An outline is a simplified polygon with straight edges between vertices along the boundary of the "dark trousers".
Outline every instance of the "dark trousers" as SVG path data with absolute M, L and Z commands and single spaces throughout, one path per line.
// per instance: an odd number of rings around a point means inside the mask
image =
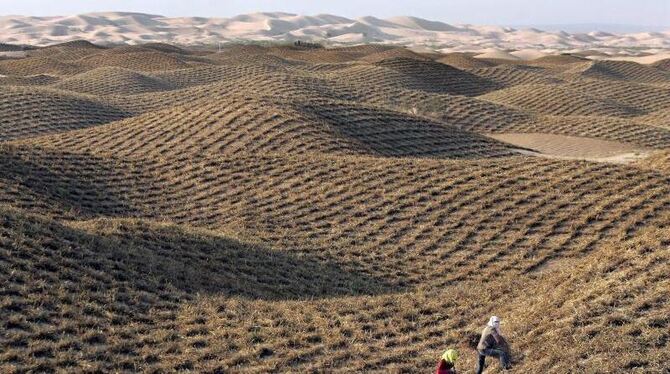
M 476 374 L 482 374 L 484 368 L 486 356 L 496 357 L 499 358 L 501 365 L 504 369 L 508 369 L 510 366 L 509 358 L 506 352 L 502 350 L 498 349 L 487 349 L 478 352 L 478 364 L 476 370 Z

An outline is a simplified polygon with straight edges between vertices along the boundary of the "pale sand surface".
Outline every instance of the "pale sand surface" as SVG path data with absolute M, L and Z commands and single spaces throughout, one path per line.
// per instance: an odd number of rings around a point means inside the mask
M 0 57 L 20 58 L 25 57 L 26 57 L 27 53 L 24 51 L 7 51 L 3 52 L 0 52 Z
M 658 61 L 666 59 L 670 59 L 670 52 L 661 52 L 663 53 L 652 54 L 652 55 L 636 57 L 636 56 L 611 57 L 605 59 L 612 60 L 627 61 L 636 62 L 642 64 L 652 64 Z M 600 56 L 599 59 L 603 59 Z
M 551 54 L 552 53 L 546 53 L 540 50 L 530 49 L 522 49 L 524 50 L 520 50 L 509 53 L 512 55 L 523 60 L 532 60 L 540 58 L 545 57 Z
M 486 51 L 482 53 L 475 56 L 477 58 L 502 59 L 509 60 L 521 60 L 521 58 L 503 50 L 497 49 L 491 49 Z
M 563 159 L 579 159 L 602 162 L 619 163 L 627 163 L 647 157 L 651 152 L 640 147 L 620 142 L 589 138 L 571 136 L 536 133 L 504 133 L 487 135 L 492 138 L 525 148 L 530 150 L 522 150 L 518 152 L 529 155 Z
M 324 42 L 331 45 L 371 43 L 381 43 L 414 47 L 425 46 L 436 51 L 476 52 L 490 58 L 533 59 L 545 54 L 591 50 L 619 56 L 636 56 L 653 54 L 670 53 L 670 31 L 654 33 L 616 34 L 595 31 L 587 34 L 574 34 L 562 32 L 549 32 L 536 29 L 516 29 L 508 27 L 464 24 L 455 25 L 412 17 L 398 17 L 383 19 L 368 16 L 353 19 L 325 14 L 310 16 L 278 12 L 270 12 L 246 14 L 230 18 L 185 17 L 173 18 L 157 15 L 122 12 L 104 12 L 79 15 L 44 17 L 12 16 L 0 16 L 0 43 L 25 44 L 41 46 L 82 39 L 97 43 L 121 43 L 134 44 L 152 42 L 162 42 L 189 45 L 215 45 L 222 42 L 257 41 L 282 41 L 305 40 Z

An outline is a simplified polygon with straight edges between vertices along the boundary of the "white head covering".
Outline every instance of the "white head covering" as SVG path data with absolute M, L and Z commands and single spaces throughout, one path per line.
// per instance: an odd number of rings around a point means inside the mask
M 496 330 L 500 335 L 500 318 L 496 316 L 491 316 L 487 325 L 496 329 Z
M 491 316 L 489 320 L 488 325 L 492 327 L 496 327 L 497 324 L 498 326 L 500 322 L 500 318 L 496 316 Z

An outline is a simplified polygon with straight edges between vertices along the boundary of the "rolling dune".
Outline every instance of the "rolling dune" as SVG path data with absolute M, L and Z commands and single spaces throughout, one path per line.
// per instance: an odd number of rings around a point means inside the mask
M 425 53 L 397 46 L 236 45 L 212 48 L 152 44 L 99 47 L 85 41 L 29 49 L 26 57 L 0 60 L 0 284 L 0 372 L 430 372 L 446 347 L 460 349 L 459 372 L 472 370 L 477 356 L 468 344 L 490 315 L 500 315 L 512 352 L 515 373 L 667 372 L 670 359 L 670 167 L 670 79 L 662 63 L 650 65 L 555 54 L 529 59 L 477 58 L 468 53 Z M 187 25 L 273 39 L 298 29 L 306 35 L 321 35 L 350 20 L 333 16 L 302 17 L 274 12 L 225 19 L 183 18 L 111 13 L 85 16 L 24 19 L 0 18 L 0 25 L 17 30 L 6 38 L 29 34 L 45 42 L 68 39 L 87 26 L 93 34 L 139 36 L 153 28 L 186 27 L 184 33 L 163 41 L 181 42 L 200 36 Z M 332 39 L 377 28 L 396 40 L 446 34 L 463 33 L 475 38 L 475 29 L 405 17 L 386 20 L 364 17 Z M 513 37 L 544 37 L 540 31 L 487 30 Z M 486 372 L 497 372 L 497 364 L 490 361 Z
M 315 41 L 338 45 L 377 43 L 418 47 L 428 46 L 442 52 L 473 52 L 483 58 L 518 60 L 529 60 L 563 51 L 569 52 L 582 51 L 591 54 L 616 55 L 621 58 L 639 59 L 648 63 L 656 62 L 647 55 L 670 51 L 670 32 L 617 34 L 594 31 L 586 33 L 548 32 L 532 28 L 520 29 L 499 26 L 455 25 L 413 17 L 398 17 L 383 19 L 368 16 L 354 19 L 325 14 L 309 16 L 277 12 L 245 14 L 229 18 L 183 17 L 172 18 L 156 15 L 122 12 L 105 12 L 59 17 L 0 16 L 0 42 L 42 46 L 82 39 L 102 44 L 167 43 L 185 45 L 216 45 L 221 42 L 258 41 Z

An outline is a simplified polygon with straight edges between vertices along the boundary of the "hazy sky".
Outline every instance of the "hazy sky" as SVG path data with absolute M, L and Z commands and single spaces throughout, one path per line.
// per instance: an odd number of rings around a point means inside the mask
M 646 26 L 670 26 L 670 0 L 416 0 L 412 1 L 380 0 L 366 0 L 304 1 L 290 0 L 275 1 L 265 0 L 116 0 L 106 1 L 84 0 L 0 0 L 0 15 L 66 15 L 99 11 L 128 11 L 158 14 L 169 16 L 189 16 L 224 17 L 259 11 L 282 11 L 310 15 L 327 13 L 350 17 L 369 15 L 384 17 L 408 15 L 454 23 L 521 25 L 579 24 L 585 23 L 641 25 Z

